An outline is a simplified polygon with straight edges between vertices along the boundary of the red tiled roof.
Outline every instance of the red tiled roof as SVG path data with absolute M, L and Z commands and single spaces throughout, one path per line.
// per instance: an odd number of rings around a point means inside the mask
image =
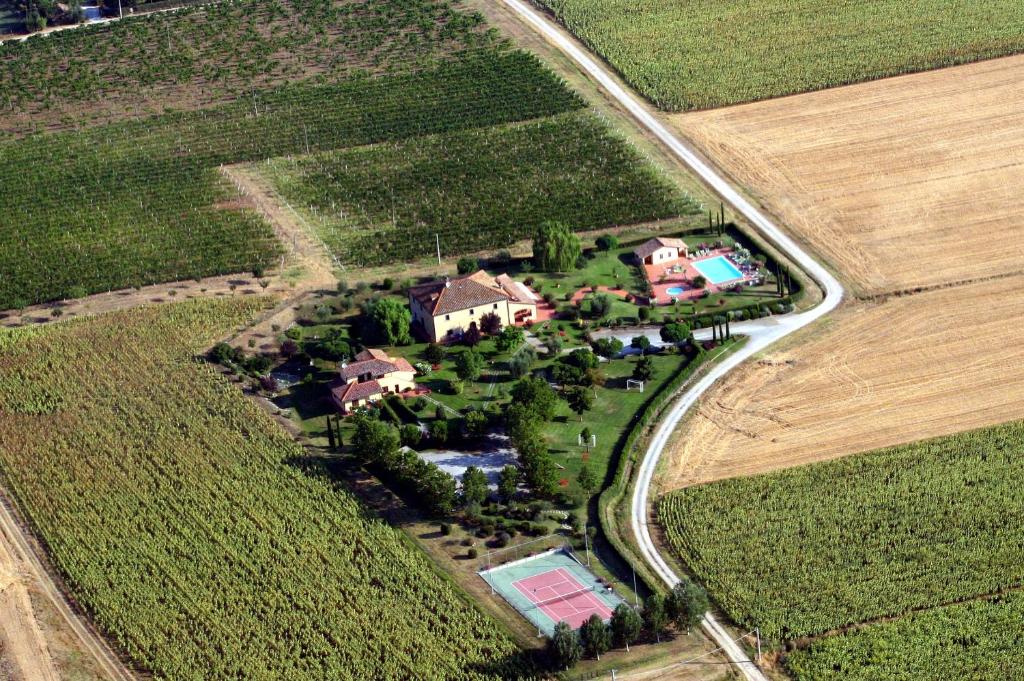
M 686 244 L 683 240 L 678 238 L 656 237 L 645 242 L 634 250 L 634 254 L 641 260 L 648 257 L 661 248 L 666 247 L 679 249 L 688 253 Z
M 392 372 L 397 370 L 394 364 L 388 361 L 373 359 L 350 363 L 339 370 L 339 374 L 342 380 L 345 381 L 365 375 L 369 375 L 373 378 L 378 378 Z
M 371 349 L 366 349 L 357 354 L 354 359 L 356 361 L 364 361 L 374 359 L 388 361 L 392 361 L 384 350 L 369 348 Z
M 472 274 L 446 281 L 439 281 L 415 287 L 410 290 L 410 295 L 433 316 L 454 312 L 485 305 L 509 300 L 511 296 L 503 290 L 482 269 Z M 480 283 L 487 280 L 488 284 Z
M 384 391 L 376 380 L 372 380 L 360 383 L 358 382 L 337 385 L 331 390 L 332 394 L 338 402 L 342 404 L 368 398 L 374 395 L 380 394 Z

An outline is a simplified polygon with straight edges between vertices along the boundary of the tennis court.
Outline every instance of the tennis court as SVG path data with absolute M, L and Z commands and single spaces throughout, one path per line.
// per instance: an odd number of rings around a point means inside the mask
M 612 589 L 584 566 L 566 549 L 554 549 L 537 555 L 479 572 L 481 577 L 514 608 L 535 625 L 542 634 L 550 636 L 556 623 L 564 621 L 574 628 L 578 628 L 593 615 L 597 614 L 605 621 L 609 620 L 615 607 L 624 602 Z

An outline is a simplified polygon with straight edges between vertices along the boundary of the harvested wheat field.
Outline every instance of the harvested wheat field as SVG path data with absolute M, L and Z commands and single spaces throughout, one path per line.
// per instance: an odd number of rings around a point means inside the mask
M 1024 272 L 1024 205 L 1018 193 L 1024 182 L 1024 107 L 1019 106 L 1024 88 L 1024 55 L 751 104 L 672 117 L 676 128 L 762 202 L 852 284 L 854 294 L 862 296 Z
M 744 365 L 709 393 L 676 433 L 670 445 L 663 485 L 665 489 L 777 469 L 1024 418 L 1024 344 L 1018 342 L 1024 310 L 1024 278 L 1008 277 L 987 282 L 892 298 L 885 302 L 858 302 L 842 308 L 825 326 L 813 327 L 788 347 Z

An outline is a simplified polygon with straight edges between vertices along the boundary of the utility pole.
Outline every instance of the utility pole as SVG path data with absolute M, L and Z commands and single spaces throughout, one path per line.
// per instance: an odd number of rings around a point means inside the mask
M 439 266 L 443 263 L 441 263 L 441 258 L 439 242 L 439 236 L 436 232 L 435 234 L 437 253 L 438 264 Z
M 117 18 L 122 19 L 123 17 L 123 13 L 122 9 L 121 0 L 118 0 L 118 7 L 119 17 Z
M 755 628 L 755 632 L 757 640 L 757 662 L 760 663 L 761 661 L 761 641 L 759 633 L 759 628 Z
M 631 566 L 632 575 L 633 581 L 633 587 L 635 603 L 635 607 L 639 610 L 640 606 L 637 588 L 636 577 L 635 569 Z

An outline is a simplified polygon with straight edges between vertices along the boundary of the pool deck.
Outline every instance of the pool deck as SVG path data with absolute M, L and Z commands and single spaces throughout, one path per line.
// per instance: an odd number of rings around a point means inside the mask
M 694 263 L 732 254 L 732 248 L 713 249 L 709 254 L 694 258 L 683 258 L 654 265 L 644 265 L 645 274 L 652 286 L 656 304 L 663 305 L 671 304 L 673 300 L 691 300 L 701 297 L 701 289 L 695 289 L 689 286 L 688 282 L 698 276 L 704 276 L 692 265 Z M 750 281 L 752 277 L 748 275 L 743 278 L 715 284 L 708 281 L 706 287 L 713 295 L 738 283 Z M 682 293 L 670 295 L 667 290 L 673 287 L 679 287 L 684 289 Z M 681 271 L 673 272 L 677 267 Z

